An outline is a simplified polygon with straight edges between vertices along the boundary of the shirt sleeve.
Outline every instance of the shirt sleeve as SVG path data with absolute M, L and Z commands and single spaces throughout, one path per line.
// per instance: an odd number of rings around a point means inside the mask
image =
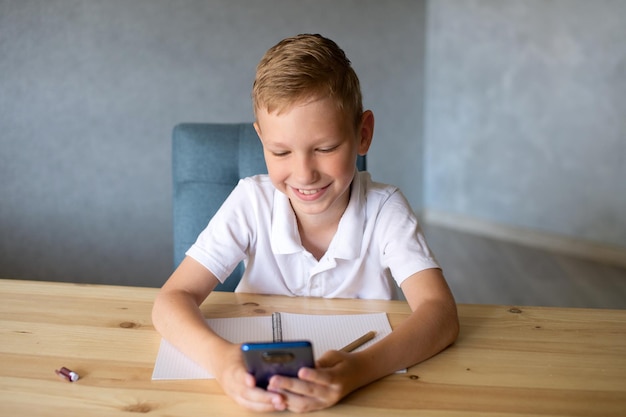
M 381 256 L 383 265 L 388 267 L 395 280 L 399 286 L 405 279 L 422 270 L 440 267 L 432 252 L 427 244 L 417 218 L 403 194 L 397 189 L 384 203 L 379 211 L 377 223 L 377 238 L 380 243 Z
M 206 228 L 201 232 L 196 241 L 186 253 L 190 257 L 197 261 L 213 273 L 220 282 L 224 282 L 238 264 L 246 258 L 247 252 L 254 234 L 254 217 L 251 212 L 253 198 L 250 194 L 250 186 L 242 179 L 211 220 Z

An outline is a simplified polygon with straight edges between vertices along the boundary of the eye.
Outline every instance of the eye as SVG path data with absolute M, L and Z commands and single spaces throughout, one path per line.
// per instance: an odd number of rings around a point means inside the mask
M 317 151 L 321 153 L 330 153 L 336 150 L 339 146 L 340 145 L 335 145 L 333 146 L 321 148 L 318 148 Z
M 289 151 L 271 151 L 271 154 L 276 157 L 284 157 L 288 155 L 289 155 Z

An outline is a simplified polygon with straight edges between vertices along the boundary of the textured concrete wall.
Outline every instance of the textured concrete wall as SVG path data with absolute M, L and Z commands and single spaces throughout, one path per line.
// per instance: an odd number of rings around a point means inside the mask
M 336 40 L 350 56 L 363 84 L 365 104 L 376 112 L 377 120 L 376 138 L 368 164 L 376 179 L 401 185 L 414 206 L 421 202 L 420 154 L 422 66 L 425 2 L 394 0 L 389 2 L 350 0 L 301 1 L 281 0 L 258 1 L 250 0 L 173 1 L 163 0 L 0 0 L 0 226 L 0 277 L 115 283 L 158 286 L 171 274 L 172 256 L 170 135 L 174 125 L 183 121 L 206 122 L 231 122 L 252 121 L 250 90 L 256 65 L 265 50 L 284 37 L 303 32 L 320 32 Z
M 427 84 L 425 123 L 425 186 L 424 205 L 429 209 L 502 224 L 626 247 L 626 1 L 474 1 L 445 0 L 428 2 Z

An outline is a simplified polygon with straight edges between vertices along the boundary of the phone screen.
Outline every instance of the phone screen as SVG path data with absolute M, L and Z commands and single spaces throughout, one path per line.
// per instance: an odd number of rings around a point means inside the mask
M 265 389 L 269 383 L 269 379 L 274 375 L 281 375 L 293 377 L 297 377 L 297 373 L 300 368 L 305 367 L 314 368 L 314 362 L 311 343 L 308 341 L 293 341 L 289 342 L 273 342 L 251 343 L 244 343 L 241 348 L 247 369 L 255 378 L 257 386 Z

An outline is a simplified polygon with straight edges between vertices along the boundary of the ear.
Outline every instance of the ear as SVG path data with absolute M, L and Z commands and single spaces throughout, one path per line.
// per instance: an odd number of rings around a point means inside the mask
M 372 110 L 366 110 L 362 116 L 361 122 L 359 130 L 359 134 L 358 155 L 365 155 L 368 151 L 371 144 L 373 138 L 374 126 L 374 116 Z
M 257 121 L 256 120 L 253 124 L 253 126 L 259 138 L 260 140 L 261 138 L 261 130 L 259 125 Z

